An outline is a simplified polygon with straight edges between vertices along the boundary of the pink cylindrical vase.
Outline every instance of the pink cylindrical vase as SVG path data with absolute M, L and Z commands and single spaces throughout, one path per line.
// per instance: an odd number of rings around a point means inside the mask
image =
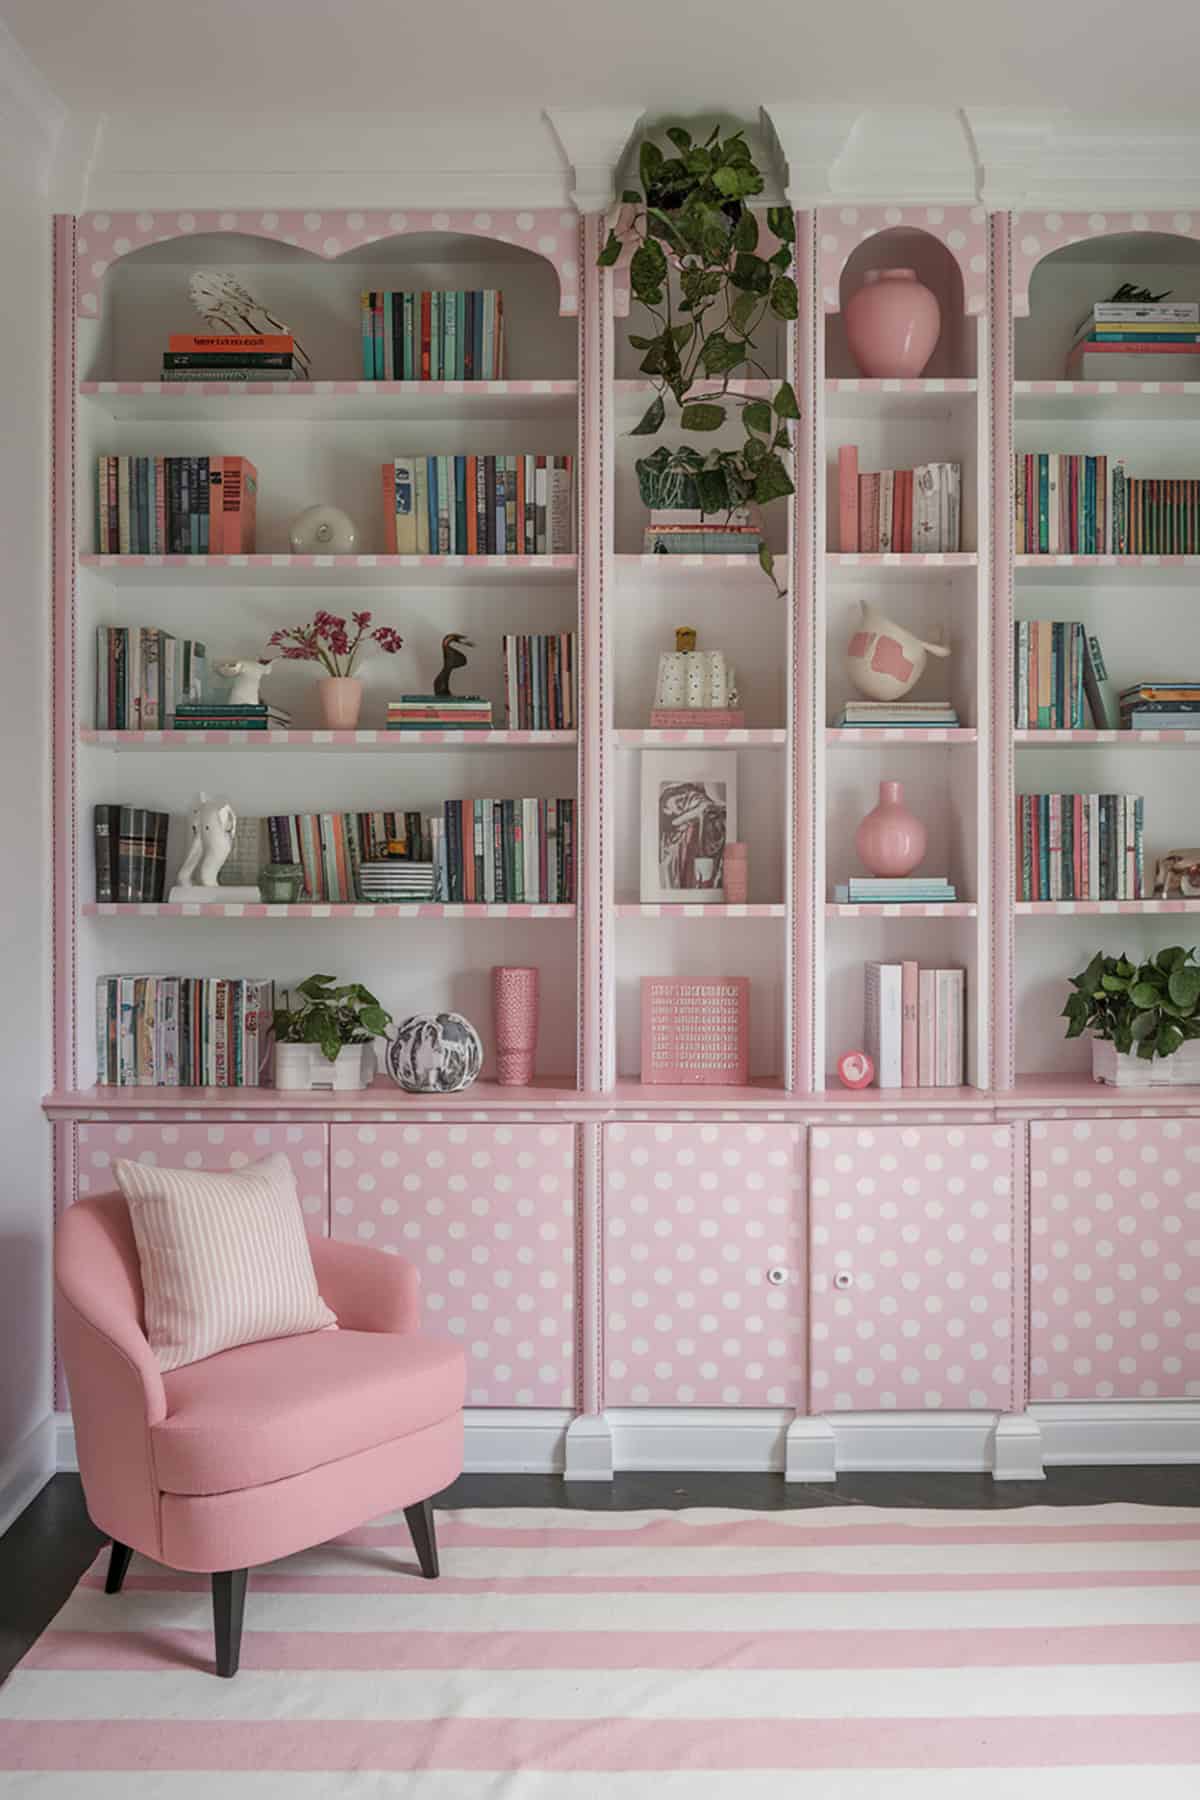
M 539 1000 L 539 972 L 536 967 L 496 966 L 492 969 L 493 1013 L 498 1084 L 506 1086 L 527 1086 L 533 1081 L 538 1028 Z
M 923 822 L 908 810 L 904 803 L 902 784 L 897 781 L 883 781 L 880 785 L 878 805 L 861 821 L 856 834 L 856 847 L 860 860 L 872 875 L 883 877 L 903 877 L 913 872 L 923 860 L 927 844 L 927 832 Z
M 725 902 L 729 904 L 745 904 L 748 899 L 748 847 L 745 842 L 726 842 L 724 853 L 723 887 Z
M 323 724 L 326 728 L 336 730 L 353 730 L 357 726 L 362 702 L 362 680 L 352 677 L 325 677 L 318 682 L 318 696 Z
M 920 282 L 910 267 L 866 271 L 862 286 L 851 295 L 845 307 L 845 330 L 850 351 L 863 376 L 872 378 L 917 377 L 923 372 L 936 346 L 940 332 L 940 308 L 936 296 Z

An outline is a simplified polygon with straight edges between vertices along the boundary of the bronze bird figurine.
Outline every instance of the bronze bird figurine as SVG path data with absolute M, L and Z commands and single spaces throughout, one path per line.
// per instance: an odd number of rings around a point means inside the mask
M 461 634 L 451 633 L 442 638 L 443 666 L 434 683 L 434 695 L 453 698 L 450 683 L 453 671 L 467 667 L 467 658 L 457 646 L 475 647 L 473 641 Z

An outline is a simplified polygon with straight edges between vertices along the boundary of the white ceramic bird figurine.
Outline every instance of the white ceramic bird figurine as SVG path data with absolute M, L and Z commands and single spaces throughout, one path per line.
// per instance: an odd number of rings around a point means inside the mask
M 208 270 L 196 270 L 189 279 L 189 295 L 197 310 L 208 324 L 219 327 L 234 335 L 253 335 L 273 332 L 292 335 L 289 328 L 230 274 Z M 310 373 L 310 361 L 299 340 L 294 339 L 295 361 L 306 379 Z

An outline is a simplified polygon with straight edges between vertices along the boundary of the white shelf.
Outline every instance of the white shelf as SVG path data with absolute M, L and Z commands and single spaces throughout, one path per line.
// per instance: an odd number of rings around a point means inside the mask
M 456 381 L 388 381 L 334 380 L 285 384 L 197 380 L 184 383 L 95 381 L 80 383 L 80 400 L 113 419 L 162 422 L 220 420 L 237 424 L 261 421 L 315 422 L 442 420 L 572 419 L 577 402 L 579 384 L 574 380 L 466 382 Z
M 1014 743 L 1020 748 L 1085 748 L 1098 745 L 1145 749 L 1160 748 L 1177 748 L 1200 743 L 1200 730 L 1047 730 L 1021 729 L 1013 732 Z
M 453 749 L 487 751 L 495 748 L 556 749 L 577 746 L 576 731 L 495 731 L 433 730 L 415 733 L 368 729 L 345 731 L 283 729 L 264 731 L 186 730 L 115 731 L 80 728 L 80 742 L 100 748 L 120 752 L 220 750 L 225 751 L 290 751 L 294 753 L 405 753 Z
M 1194 588 L 1200 581 L 1200 556 L 1168 555 L 1048 555 L 1020 553 L 1014 559 L 1017 574 L 1065 585 L 1086 585 L 1096 581 L 1128 581 L 1146 575 L 1154 586 L 1181 583 Z
M 840 574 L 860 570 L 875 575 L 880 572 L 893 573 L 945 569 L 949 570 L 972 569 L 978 567 L 978 554 L 973 552 L 939 553 L 904 553 L 826 552 L 826 566 L 831 572 Z
M 573 904 L 535 903 L 449 903 L 415 902 L 405 904 L 339 903 L 301 903 L 289 905 L 258 903 L 220 903 L 174 904 L 165 902 L 133 904 L 85 903 L 81 910 L 85 916 L 101 918 L 166 918 L 219 920 L 354 921 L 378 923 L 424 919 L 468 920 L 513 919 L 573 919 L 577 910 Z
M 1091 900 L 1016 902 L 1014 908 L 1016 916 L 1041 916 L 1150 915 L 1184 913 L 1200 913 L 1200 899 L 1097 901 Z
M 975 903 L 962 902 L 924 903 L 911 902 L 897 903 L 845 903 L 827 902 L 825 910 L 827 916 L 844 918 L 871 917 L 932 919 L 949 917 L 962 918 L 975 918 L 979 909 Z
M 256 554 L 238 556 L 192 555 L 81 555 L 79 566 L 111 582 L 124 586 L 155 587 L 181 584 L 202 586 L 292 588 L 299 585 L 333 587 L 396 587 L 407 577 L 413 586 L 452 585 L 458 587 L 479 583 L 525 583 L 544 580 L 561 581 L 576 575 L 576 555 L 390 556 L 385 554 L 356 556 Z
M 955 727 L 827 727 L 825 734 L 827 744 L 856 747 L 885 744 L 890 748 L 934 744 L 957 747 L 975 744 L 979 738 L 976 728 Z
M 926 378 L 901 379 L 828 378 L 825 383 L 825 412 L 829 420 L 898 420 L 924 418 L 948 418 L 976 404 L 979 383 L 974 379 Z
M 683 748 L 701 745 L 735 748 L 777 748 L 785 746 L 788 740 L 788 732 L 782 728 L 767 729 L 741 728 L 718 729 L 697 727 L 682 729 L 617 729 L 614 733 L 615 742 L 622 748 Z
M 1200 417 L 1200 382 L 1113 382 L 1091 381 L 1019 380 L 1014 383 L 1014 410 L 1019 420 L 1045 420 L 1072 419 L 1195 420 Z
M 714 922 L 722 919 L 765 918 L 781 919 L 786 917 L 787 907 L 782 903 L 755 903 L 737 904 L 719 903 L 703 904 L 681 903 L 619 903 L 613 909 L 618 918 L 678 918 L 707 920 Z
M 742 577 L 763 587 L 767 597 L 774 597 L 756 554 L 683 554 L 619 553 L 613 559 L 619 576 L 628 577 L 660 575 L 673 580 L 681 580 L 684 576 L 705 578 L 718 577 L 727 583 L 731 575 Z M 776 552 L 776 561 L 781 569 L 785 559 L 784 552 Z

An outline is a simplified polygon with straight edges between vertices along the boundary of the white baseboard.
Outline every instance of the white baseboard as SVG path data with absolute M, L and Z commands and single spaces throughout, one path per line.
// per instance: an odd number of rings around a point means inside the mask
M 564 1474 L 567 1481 L 611 1481 L 614 1473 L 614 1453 L 612 1428 L 606 1416 L 602 1414 L 579 1414 L 567 1427 Z
M 1200 1402 L 1193 1400 L 1172 1401 L 1080 1402 L 1030 1405 L 1028 1416 L 1035 1420 L 1042 1434 L 1044 1462 L 1048 1465 L 1127 1464 L 1200 1464 Z
M 618 1470 L 746 1472 L 784 1471 L 787 1432 L 794 1415 L 789 1408 L 647 1408 L 609 1409 L 603 1414 L 612 1432 L 614 1468 Z
M 863 1412 L 822 1415 L 834 1434 L 836 1472 L 912 1472 L 989 1471 L 992 1467 L 993 1443 L 997 1414 L 982 1412 Z
M 5 1532 L 55 1472 L 55 1428 L 53 1416 L 47 1413 L 0 1462 L 0 1535 Z

